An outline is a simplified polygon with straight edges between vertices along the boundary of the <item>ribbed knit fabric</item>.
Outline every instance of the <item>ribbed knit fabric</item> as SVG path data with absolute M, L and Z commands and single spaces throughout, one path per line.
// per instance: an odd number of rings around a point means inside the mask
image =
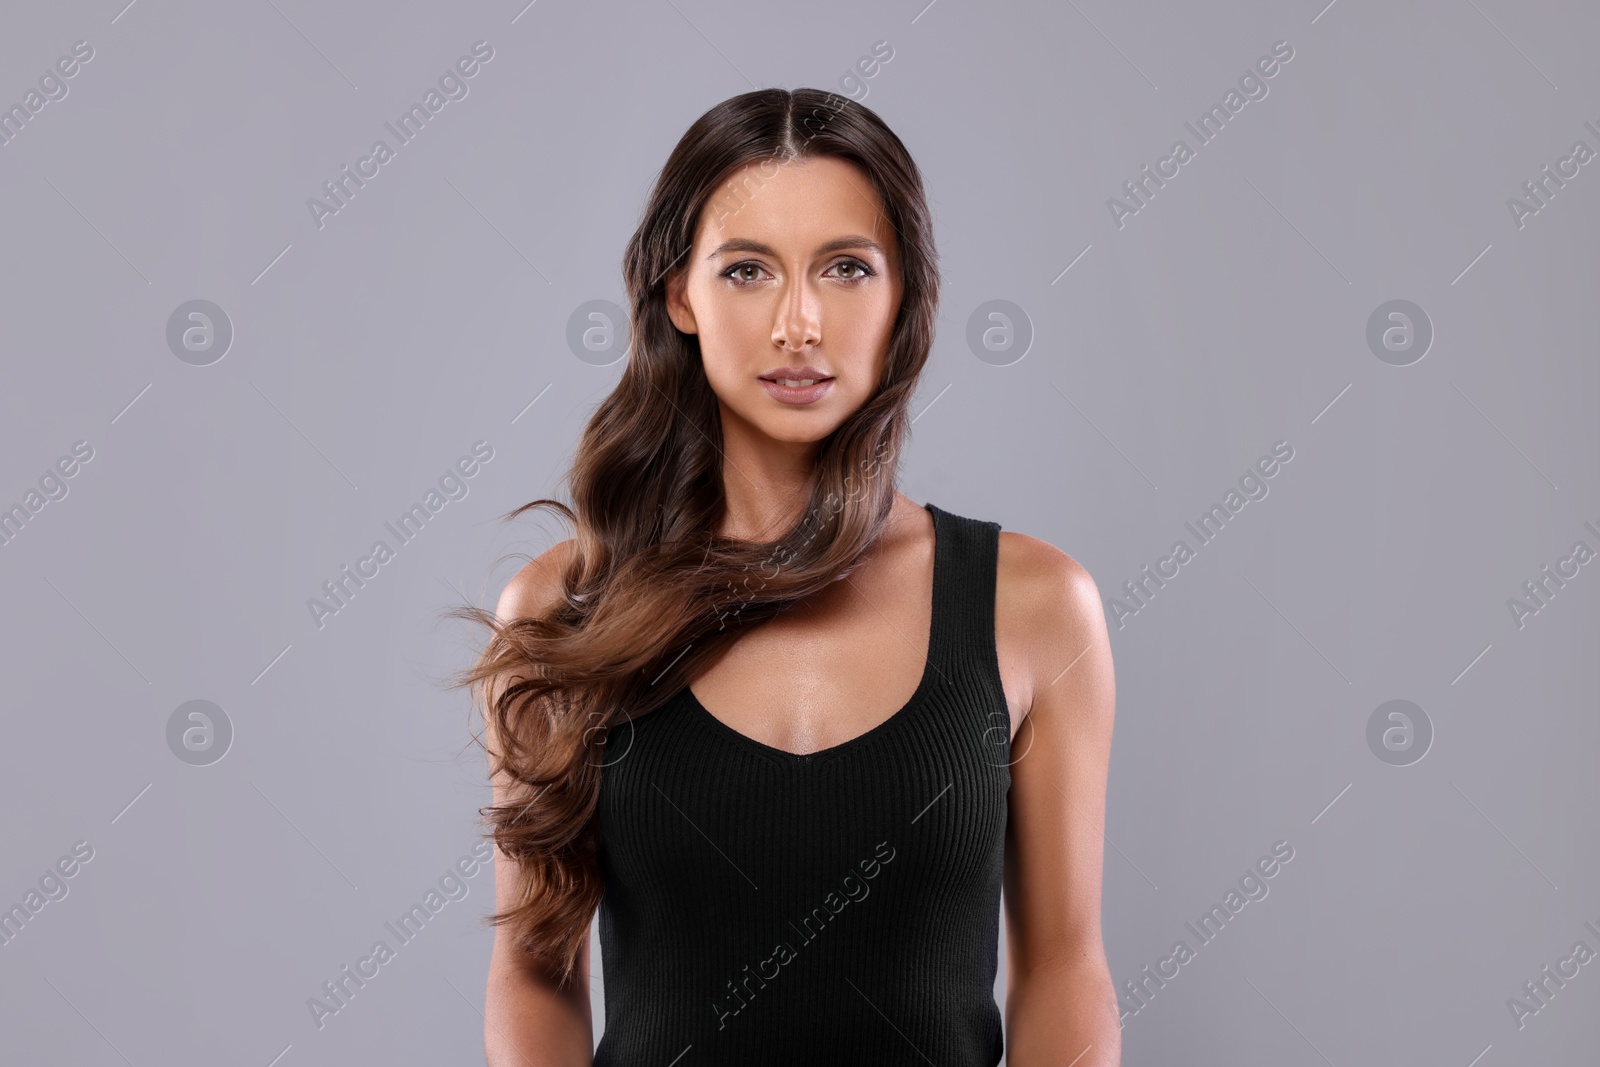
M 930 654 L 916 694 L 893 717 L 851 740 L 813 754 L 795 755 L 750 739 L 712 716 L 686 686 L 662 707 L 609 734 L 599 810 L 605 890 L 599 913 L 605 1018 L 595 1067 L 845 1066 L 994 1067 L 1003 1055 L 1002 1019 L 994 995 L 1010 768 L 1010 732 L 995 643 L 995 585 L 999 524 L 955 516 L 928 503 L 936 531 Z

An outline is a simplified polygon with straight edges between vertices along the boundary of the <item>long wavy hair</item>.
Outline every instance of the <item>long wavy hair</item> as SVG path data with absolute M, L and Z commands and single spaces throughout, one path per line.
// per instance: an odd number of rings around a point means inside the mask
M 812 88 L 765 89 L 738 95 L 714 106 L 690 126 L 668 157 L 625 253 L 623 270 L 629 301 L 631 348 L 619 381 L 587 422 L 567 478 L 573 504 L 537 499 L 503 517 L 542 507 L 564 514 L 575 532 L 557 597 L 544 616 L 503 620 L 475 605 L 445 613 L 483 623 L 493 632 L 478 659 L 450 687 L 471 686 L 495 746 L 487 746 L 492 776 L 506 773 L 508 802 L 479 809 L 500 852 L 518 862 L 512 905 L 484 921 L 512 927 L 514 945 L 568 988 L 577 973 L 583 940 L 603 892 L 597 807 L 610 730 L 662 705 L 744 632 L 851 573 L 881 532 L 893 502 L 900 450 L 909 430 L 908 408 L 933 340 L 939 291 L 936 251 L 920 173 L 902 142 L 874 112 L 857 102 Z M 854 163 L 868 177 L 899 240 L 903 293 L 877 392 L 822 442 L 803 514 L 774 541 L 741 541 L 715 536 L 725 509 L 720 408 L 703 370 L 698 337 L 676 330 L 665 301 L 668 277 L 682 269 L 704 207 L 740 167 L 831 156 Z

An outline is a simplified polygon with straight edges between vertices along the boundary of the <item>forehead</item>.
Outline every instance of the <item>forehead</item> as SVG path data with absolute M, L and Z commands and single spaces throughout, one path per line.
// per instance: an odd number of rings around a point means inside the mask
M 828 156 L 801 160 L 752 162 L 736 170 L 719 184 L 702 213 L 696 236 L 697 245 L 711 247 L 731 238 L 751 239 L 770 245 L 779 252 L 804 254 L 840 234 L 868 234 L 886 249 L 893 249 L 893 230 L 883 211 L 882 202 L 865 173 L 853 163 Z

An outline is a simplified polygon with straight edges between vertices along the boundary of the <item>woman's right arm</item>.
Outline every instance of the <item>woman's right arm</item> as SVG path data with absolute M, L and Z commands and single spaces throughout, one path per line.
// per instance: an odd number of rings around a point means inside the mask
M 570 990 L 561 990 L 554 979 L 513 948 L 509 926 L 496 927 L 485 996 L 485 1045 L 488 1067 L 592 1067 L 593 1037 L 590 997 L 590 952 L 587 932 L 581 950 L 579 975 Z M 533 560 L 514 576 L 500 597 L 496 614 L 502 622 L 539 613 L 559 598 L 559 577 L 574 542 L 565 540 Z M 511 906 L 518 863 L 495 848 L 496 909 L 502 912 Z M 493 776 L 494 804 L 511 803 L 510 783 L 503 773 Z M 507 680 L 497 678 L 487 692 L 491 700 L 501 691 Z M 491 746 L 499 752 L 491 718 L 485 724 Z

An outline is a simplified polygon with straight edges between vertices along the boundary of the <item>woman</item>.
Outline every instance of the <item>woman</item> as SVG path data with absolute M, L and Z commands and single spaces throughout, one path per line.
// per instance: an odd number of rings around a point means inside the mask
M 624 258 L 634 340 L 620 381 L 587 423 L 568 479 L 574 506 L 535 500 L 568 516 L 577 533 L 532 561 L 508 584 L 489 623 L 496 632 L 467 680 L 482 687 L 495 800 L 497 927 L 488 983 L 485 1038 L 490 1065 L 677 1064 L 991 1064 L 1105 1067 L 1119 1062 L 1119 1022 L 1100 934 L 1101 831 L 1114 699 L 1112 664 L 1098 592 L 1079 564 L 1045 542 L 909 500 L 894 487 L 910 404 L 933 339 L 940 279 L 920 174 L 899 139 L 865 106 L 811 89 L 764 89 L 726 100 L 693 123 L 667 160 Z M 590 1012 L 589 922 L 599 907 L 606 1024 L 595 1048 Z M 994 997 L 1002 893 L 1009 935 L 1005 1026 Z

